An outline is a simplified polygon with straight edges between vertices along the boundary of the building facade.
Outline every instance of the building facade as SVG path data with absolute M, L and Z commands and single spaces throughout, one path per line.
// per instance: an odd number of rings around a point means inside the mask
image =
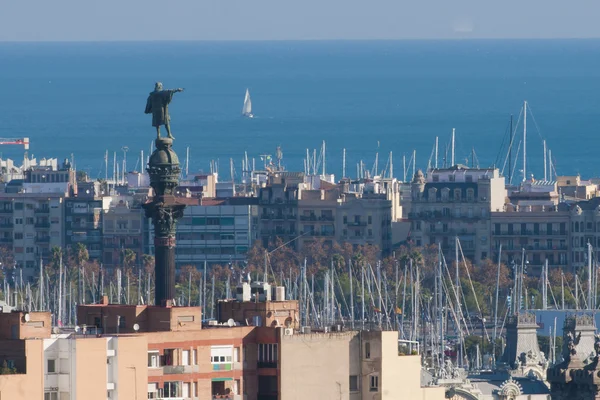
M 506 197 L 505 180 L 496 169 L 471 169 L 461 165 L 457 165 L 451 168 L 430 170 L 426 177 L 420 170 L 415 174 L 412 184 L 411 210 L 409 217 L 411 224 L 411 239 L 416 246 L 423 246 L 440 244 L 447 257 L 453 258 L 455 237 L 459 238 L 464 255 L 476 263 L 490 256 L 490 212 L 503 212 Z
M 145 246 L 144 239 L 148 237 L 144 233 L 144 226 L 145 218 L 142 209 L 134 202 L 132 198 L 123 198 L 115 197 L 103 212 L 102 217 L 103 265 L 108 269 L 123 265 L 123 252 L 128 249 L 134 252 L 136 257 L 136 264 L 139 265 L 141 261 Z
M 24 193 L 17 195 L 2 193 L 0 197 L 0 244 L 12 252 L 16 267 L 22 268 L 24 279 L 30 280 L 39 275 L 39 264 L 40 258 L 47 262 L 51 256 L 51 248 L 55 246 L 64 246 L 64 204 L 65 198 L 63 194 L 42 194 Z
M 65 246 L 69 247 L 79 243 L 84 244 L 87 248 L 90 260 L 102 261 L 102 226 L 103 198 L 88 197 L 84 195 L 65 199 Z
M 549 268 L 569 269 L 570 264 L 569 240 L 570 230 L 570 212 L 564 207 L 555 206 L 550 209 L 540 209 L 536 211 L 528 211 L 525 206 L 521 208 L 507 207 L 507 212 L 491 212 L 491 231 L 493 260 L 497 260 L 502 245 L 501 260 L 508 266 L 515 264 L 520 266 L 523 256 L 528 265 L 528 274 L 539 275 L 547 261 Z

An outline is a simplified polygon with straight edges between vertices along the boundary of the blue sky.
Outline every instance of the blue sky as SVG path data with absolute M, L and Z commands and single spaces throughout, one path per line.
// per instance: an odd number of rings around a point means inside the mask
M 600 24 L 596 21 L 600 13 L 600 1 L 594 0 L 351 0 L 100 0 L 0 0 L 0 41 L 70 41 L 139 40 L 257 40 L 366 39 L 507 38 L 583 38 L 600 37 Z

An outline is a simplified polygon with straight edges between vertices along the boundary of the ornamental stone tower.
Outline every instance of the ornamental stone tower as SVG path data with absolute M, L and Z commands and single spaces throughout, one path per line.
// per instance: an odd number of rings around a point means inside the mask
M 150 184 L 154 192 L 152 201 L 143 205 L 147 217 L 151 218 L 154 226 L 155 268 L 155 305 L 161 306 L 172 305 L 172 300 L 176 297 L 175 288 L 175 261 L 176 227 L 177 220 L 182 217 L 185 204 L 178 202 L 174 194 L 179 182 L 180 170 L 178 157 L 172 148 L 173 139 L 158 137 L 155 141 L 156 148 L 150 157 L 147 169 L 150 179 Z

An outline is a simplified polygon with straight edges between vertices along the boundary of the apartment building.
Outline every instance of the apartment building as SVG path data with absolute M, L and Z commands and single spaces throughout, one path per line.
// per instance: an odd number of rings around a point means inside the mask
M 122 399 L 143 400 L 147 398 L 145 389 L 147 384 L 146 363 L 146 338 L 141 336 L 119 337 L 88 335 L 85 331 L 73 332 L 65 334 L 51 334 L 51 317 L 49 312 L 0 312 L 0 363 L 6 362 L 9 367 L 15 368 L 14 373 L 0 376 L 0 399 L 28 399 L 63 400 L 84 398 L 89 400 Z
M 584 266 L 588 266 L 588 252 L 592 251 L 592 262 L 599 260 L 600 254 L 600 198 L 595 197 L 590 200 L 578 202 L 572 205 L 570 211 L 570 248 L 571 252 L 570 257 L 571 265 L 574 271 Z
M 339 185 L 324 183 L 317 189 L 310 189 L 311 185 L 300 181 L 301 176 L 293 175 L 291 181 L 285 176 L 274 175 L 266 186 L 259 191 L 260 236 L 263 246 L 267 246 L 279 238 L 297 251 L 318 239 L 323 239 L 326 244 L 349 242 L 356 245 L 376 245 L 380 250 L 382 255 L 388 254 L 391 249 L 391 237 L 392 205 L 395 200 L 388 199 L 388 194 L 384 191 L 375 189 L 373 185 L 360 185 L 357 192 L 350 192 L 348 181 Z M 394 187 L 393 182 L 389 182 L 390 188 Z
M 147 343 L 145 336 L 102 336 L 98 337 L 81 332 L 62 334 L 54 334 L 49 338 L 44 339 L 43 363 L 44 379 L 44 399 L 52 400 L 73 399 L 126 399 L 143 400 L 147 399 L 146 389 L 147 385 L 146 353 Z
M 528 263 L 528 274 L 539 275 L 545 263 L 548 262 L 549 268 L 569 269 L 571 259 L 569 250 L 570 220 L 570 213 L 566 205 L 561 205 L 549 208 L 539 207 L 532 209 L 528 207 L 516 207 L 512 205 L 508 205 L 505 212 L 491 212 L 491 229 L 493 260 L 497 260 L 501 244 L 502 248 L 501 258 L 502 262 L 509 266 L 515 264 L 520 265 L 523 255 Z
M 72 246 L 78 243 L 84 244 L 87 248 L 90 260 L 102 261 L 102 227 L 103 199 L 83 194 L 80 196 L 65 199 L 65 222 L 64 226 L 65 246 Z
M 342 201 L 338 206 L 336 222 L 336 240 L 340 243 L 346 242 L 355 245 L 370 245 L 377 246 L 380 252 L 380 257 L 384 257 L 391 253 L 392 237 L 392 212 L 391 201 L 387 199 L 385 194 L 363 193 L 360 197 L 356 194 L 352 193 L 346 193 L 342 195 Z
M 51 255 L 50 249 L 54 246 L 64 246 L 63 226 L 64 222 L 64 193 L 21 193 L 17 195 L 8 193 L 0 193 L 0 245 L 11 250 L 17 267 L 22 268 L 24 279 L 31 279 L 39 273 L 38 269 L 40 257 L 47 262 Z
M 103 210 L 102 219 L 103 263 L 104 267 L 108 269 L 123 265 L 123 251 L 127 249 L 132 250 L 136 256 L 136 264 L 140 265 L 145 246 L 144 239 L 147 238 L 144 231 L 145 222 L 146 218 L 139 204 L 135 202 L 132 197 L 113 197 L 107 208 Z
M 411 224 L 411 239 L 416 246 L 435 245 L 440 244 L 447 257 L 454 256 L 454 238 L 458 236 L 465 257 L 477 262 L 490 256 L 491 247 L 490 232 L 490 212 L 503 212 L 506 197 L 505 180 L 500 174 L 498 169 L 474 169 L 459 164 L 450 168 L 430 170 L 426 177 L 420 170 L 416 172 L 412 182 L 411 210 L 409 217 Z
M 299 236 L 298 221 L 298 202 L 300 190 L 303 186 L 304 174 L 300 173 L 281 172 L 269 176 L 269 180 L 265 186 L 260 188 L 258 192 L 259 210 L 259 216 L 260 220 L 259 229 L 259 234 L 263 247 L 268 248 L 270 243 L 274 242 L 275 238 L 279 237 L 284 243 L 288 243 L 291 248 L 299 250 L 297 241 L 292 240 Z
M 218 199 L 204 198 L 200 199 L 188 198 L 182 198 L 178 200 L 186 202 L 183 218 L 178 221 L 176 238 L 177 242 L 175 260 L 177 268 L 187 265 L 193 265 L 199 268 L 203 266 L 205 262 L 209 265 L 227 265 L 231 263 L 241 263 L 245 261 L 248 250 L 258 237 L 258 199 L 241 197 L 229 199 Z M 154 254 L 153 235 L 153 226 L 149 223 L 146 235 L 148 246 L 147 253 Z

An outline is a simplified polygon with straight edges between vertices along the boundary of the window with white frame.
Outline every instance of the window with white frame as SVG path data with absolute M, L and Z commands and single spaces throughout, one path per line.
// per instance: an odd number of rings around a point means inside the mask
M 45 392 L 44 395 L 44 400 L 58 400 L 58 392 Z
M 181 365 L 187 366 L 185 365 L 190 365 L 190 351 L 188 350 L 182 350 L 182 354 Z
M 231 363 L 233 355 L 233 346 L 211 346 L 211 363 L 216 364 Z
M 156 368 L 160 367 L 160 356 L 158 351 L 149 351 L 148 354 L 148 367 L 151 368 Z
M 174 398 L 181 397 L 181 390 L 182 382 L 178 381 L 166 381 L 168 382 L 164 382 L 163 393 L 163 398 L 167 399 L 170 398 Z
M 278 359 L 278 345 L 272 343 L 270 344 L 258 344 L 258 356 L 257 361 L 258 359 L 259 364 L 276 364 Z
M 57 373 L 56 368 L 56 360 L 54 359 L 48 359 L 47 362 L 47 372 L 48 374 L 52 374 Z
M 369 377 L 370 387 L 370 391 L 373 392 L 377 392 L 379 387 L 378 375 L 372 375 Z

